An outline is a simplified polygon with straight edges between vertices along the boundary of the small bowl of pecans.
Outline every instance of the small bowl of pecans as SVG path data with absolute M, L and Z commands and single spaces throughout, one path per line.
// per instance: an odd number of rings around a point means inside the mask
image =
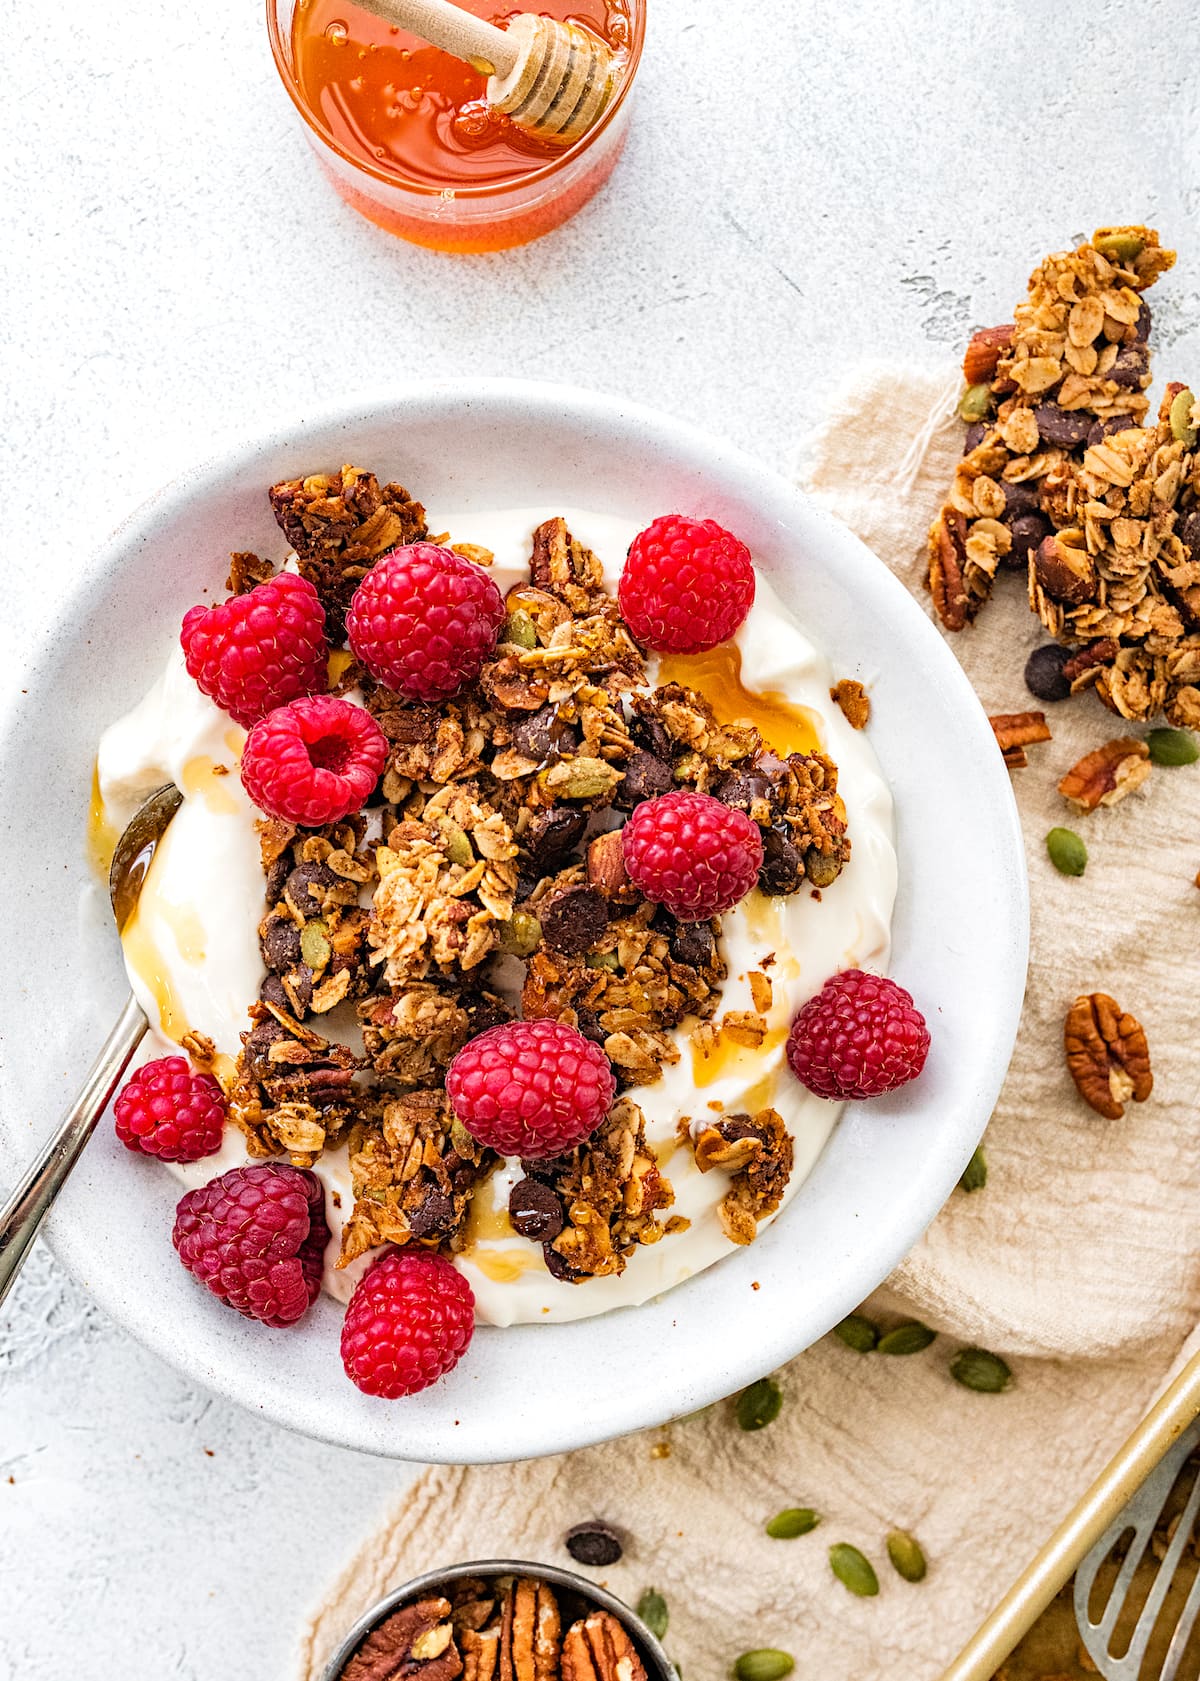
M 323 1681 L 390 1681 L 401 1676 L 413 1681 L 502 1681 L 677 1681 L 677 1673 L 655 1635 L 635 1612 L 605 1589 L 575 1573 L 547 1565 L 506 1559 L 459 1564 L 419 1576 L 380 1600 L 350 1630 L 324 1672 Z

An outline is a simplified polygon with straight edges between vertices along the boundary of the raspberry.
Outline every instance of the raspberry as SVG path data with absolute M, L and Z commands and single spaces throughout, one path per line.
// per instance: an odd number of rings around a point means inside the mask
M 328 686 L 324 612 L 313 584 L 299 576 L 283 573 L 214 607 L 194 606 L 185 616 L 180 634 L 187 670 L 200 689 L 247 729 L 275 708 L 301 695 L 324 692 Z
M 755 583 L 751 554 L 743 543 L 712 520 L 697 521 L 678 514 L 658 517 L 631 542 L 618 590 L 620 610 L 633 635 L 650 649 L 676 653 L 698 653 L 714 647 L 733 636 L 746 617 L 754 599 Z
M 135 1072 L 118 1095 L 114 1103 L 115 1132 L 128 1149 L 176 1162 L 192 1162 L 215 1152 L 221 1146 L 227 1106 L 220 1085 L 210 1075 L 194 1071 L 185 1057 L 173 1056 L 150 1061 Z
M 392 550 L 374 564 L 356 589 L 346 621 L 349 642 L 355 654 L 377 680 L 408 699 L 434 703 L 452 695 L 476 677 L 493 648 L 506 612 L 498 587 L 481 567 L 436 544 L 421 542 Z
M 329 1241 L 321 1182 L 311 1172 L 285 1165 L 261 1164 L 233 1169 L 185 1195 L 178 1204 L 172 1240 L 184 1266 L 232 1309 L 271 1326 L 286 1326 L 298 1320 L 320 1293 L 324 1250 Z
M 920 1075 L 931 1043 L 927 1027 L 910 994 L 892 980 L 860 970 L 844 970 L 827 981 L 821 991 L 801 1008 L 793 1023 L 787 1045 L 787 1058 L 796 1077 L 819 1097 L 839 1100 L 871 1098 L 893 1090 Z
M 731 909 L 753 888 L 764 858 L 760 829 L 745 813 L 703 793 L 676 790 L 639 804 L 622 831 L 623 857 L 629 879 L 648 899 L 661 903 L 681 922 L 700 922 Z
M 367 710 L 339 697 L 326 695 L 299 699 L 275 710 L 253 727 L 242 752 L 241 779 L 252 801 L 269 816 L 312 829 L 339 820 L 358 810 L 372 794 L 388 755 L 388 743 Z
M 347 1375 L 366 1394 L 392 1399 L 410 1395 L 430 1386 L 454 1367 L 470 1343 L 474 1326 L 474 1295 L 467 1281 L 445 1258 L 431 1251 L 391 1251 L 374 1262 L 358 1282 L 347 1309 L 341 1336 L 341 1355 Z
M 454 1112 L 474 1138 L 504 1155 L 533 1159 L 556 1156 L 570 1150 L 589 1136 L 607 1113 L 616 1092 L 611 1065 L 601 1050 L 571 1026 L 548 1019 L 499 1024 L 470 1040 L 455 1056 L 447 1071 L 445 1084 Z

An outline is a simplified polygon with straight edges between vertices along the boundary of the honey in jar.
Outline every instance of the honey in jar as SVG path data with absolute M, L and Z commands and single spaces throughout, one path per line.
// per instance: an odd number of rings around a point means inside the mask
M 542 14 L 587 28 L 621 54 L 625 64 L 616 95 L 596 127 L 574 145 L 535 137 L 485 102 L 486 76 L 470 65 L 344 0 L 294 0 L 290 8 L 270 0 L 269 14 L 277 63 L 325 170 L 346 201 L 377 224 L 418 243 L 453 252 L 490 251 L 530 241 L 563 222 L 600 188 L 614 167 L 624 139 L 628 108 L 626 98 L 641 46 L 643 0 L 550 0 Z M 516 11 L 497 11 L 485 0 L 457 0 L 477 15 L 502 28 Z

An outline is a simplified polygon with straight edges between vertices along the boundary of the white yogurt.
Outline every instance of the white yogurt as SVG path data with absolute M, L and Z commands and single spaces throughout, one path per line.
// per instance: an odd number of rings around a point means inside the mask
M 815 1098 L 790 1075 L 783 1052 L 787 1028 L 796 1011 L 836 971 L 853 965 L 881 970 L 887 962 L 896 877 L 891 798 L 870 745 L 829 698 L 830 668 L 760 575 L 753 608 L 737 635 L 744 686 L 763 695 L 777 694 L 817 716 L 822 747 L 836 760 L 853 846 L 849 864 L 818 902 L 807 889 L 780 899 L 754 894 L 723 918 L 723 952 L 729 973 L 717 1013 L 753 1009 L 748 975 L 769 957 L 773 996 L 765 1045 L 754 1051 L 722 1043 L 714 1058 L 697 1058 L 686 1023 L 671 1035 L 681 1055 L 656 1084 L 629 1092 L 645 1114 L 646 1135 L 676 1193 L 672 1213 L 690 1220 L 690 1229 L 634 1251 L 622 1275 L 571 1285 L 552 1279 L 537 1248 L 507 1228 L 507 1199 L 520 1165 L 508 1162 L 482 1187 L 472 1211 L 472 1244 L 456 1263 L 472 1284 L 480 1319 L 498 1325 L 575 1319 L 653 1298 L 731 1252 L 716 1212 L 729 1180 L 719 1169 L 701 1176 L 687 1146 L 678 1147 L 678 1123 L 686 1117 L 697 1127 L 713 1115 L 776 1108 L 794 1138 L 795 1162 L 784 1205 L 811 1170 L 838 1116 L 840 1106 Z M 188 1028 L 210 1035 L 223 1055 L 237 1057 L 248 1005 L 256 998 L 264 973 L 255 931 L 263 909 L 263 879 L 252 807 L 236 774 L 244 733 L 197 690 L 176 647 L 160 680 L 135 709 L 103 734 L 97 762 L 106 817 L 120 828 L 147 792 L 172 779 L 185 797 L 154 859 L 135 916 L 122 935 L 130 982 L 151 1023 L 149 1055 L 164 1054 Z M 527 576 L 531 536 L 546 511 L 527 509 L 430 520 L 455 540 L 487 546 L 496 556 L 491 572 L 502 592 Z M 344 1300 L 367 1262 L 336 1272 L 340 1227 L 353 1206 L 345 1151 L 323 1154 L 314 1168 L 323 1181 L 333 1239 L 327 1257 L 325 1287 Z M 600 556 L 613 589 L 636 525 L 607 515 L 563 509 L 571 532 Z M 176 1171 L 188 1184 L 198 1184 L 245 1160 L 240 1133 L 230 1126 L 220 1154 Z

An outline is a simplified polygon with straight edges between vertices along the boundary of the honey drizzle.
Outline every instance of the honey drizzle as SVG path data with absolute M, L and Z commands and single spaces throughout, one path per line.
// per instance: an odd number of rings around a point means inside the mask
M 782 757 L 794 752 L 811 753 L 820 750 L 820 719 L 814 711 L 791 702 L 786 695 L 772 690 L 757 691 L 747 688 L 742 680 L 742 653 L 736 642 L 726 642 L 707 652 L 696 654 L 666 654 L 659 656 L 656 681 L 660 684 L 677 683 L 701 692 L 721 723 L 750 723 L 760 731 L 767 745 Z
M 109 818 L 101 793 L 97 760 L 93 767 L 86 833 L 87 854 L 90 864 L 98 877 L 107 882 L 113 856 L 120 837 L 120 830 L 115 827 Z
M 197 755 L 186 761 L 181 773 L 181 789 L 186 796 L 201 798 L 214 815 L 236 815 L 239 809 L 237 799 L 230 787 L 224 786 L 232 776 L 229 766 L 219 766 L 209 755 Z M 227 741 L 233 732 L 228 732 Z

